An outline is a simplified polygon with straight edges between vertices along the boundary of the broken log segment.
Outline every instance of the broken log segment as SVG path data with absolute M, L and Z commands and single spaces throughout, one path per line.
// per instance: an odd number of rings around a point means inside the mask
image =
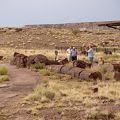
M 79 79 L 86 80 L 93 79 L 94 80 L 98 79 L 102 80 L 102 74 L 99 72 L 95 72 L 97 71 L 93 72 L 95 71 L 85 70 L 81 72 L 79 77 L 81 78 Z
M 72 77 L 77 77 L 83 80 L 89 80 L 93 79 L 94 80 L 98 79 L 102 80 L 102 74 L 99 72 L 95 71 L 95 72 L 88 70 L 83 69 L 75 67 L 66 66 L 60 65 L 48 65 L 50 66 L 46 66 L 46 68 L 52 71 L 59 73 L 68 74 L 74 76 Z
M 74 68 L 71 68 L 69 72 L 68 73 L 68 74 L 73 76 L 74 77 L 78 77 L 79 78 L 81 72 L 85 70 L 86 69 L 82 69 L 77 67 L 72 67 Z
M 51 71 L 53 71 L 57 73 L 61 73 L 62 66 L 63 67 L 65 66 L 63 65 L 47 65 L 46 68 L 47 69 Z
M 63 74 L 68 74 L 69 72 L 73 67 L 69 66 L 64 66 L 62 67 L 60 72 Z

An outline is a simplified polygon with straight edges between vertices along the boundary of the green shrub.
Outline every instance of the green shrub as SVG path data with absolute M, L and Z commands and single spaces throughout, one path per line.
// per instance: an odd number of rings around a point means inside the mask
M 30 67 L 32 69 L 44 69 L 45 68 L 45 64 L 43 63 L 38 63 L 34 64 L 31 64 Z
M 72 30 L 72 33 L 76 36 L 79 32 L 79 30 Z
M 42 84 L 38 86 L 37 87 L 32 94 L 31 94 L 25 98 L 25 99 L 29 101 L 30 100 L 34 101 L 32 100 L 37 101 L 43 101 L 43 97 L 44 98 L 46 99 L 44 99 L 45 101 L 48 100 L 53 100 L 53 99 L 55 96 L 55 92 L 54 92 L 48 87 L 44 87 Z
M 51 72 L 50 71 L 46 69 L 42 69 L 41 71 L 40 69 L 40 74 L 44 75 L 45 76 L 50 76 L 51 74 Z
M 46 97 L 47 98 L 51 100 L 53 100 L 54 96 L 55 98 L 55 93 L 51 91 L 46 90 L 44 94 Z
M 4 82 L 5 81 L 9 81 L 9 79 L 8 75 L 4 75 L 0 76 L 0 83 Z
M 0 75 L 7 75 L 8 71 L 6 67 L 0 67 Z

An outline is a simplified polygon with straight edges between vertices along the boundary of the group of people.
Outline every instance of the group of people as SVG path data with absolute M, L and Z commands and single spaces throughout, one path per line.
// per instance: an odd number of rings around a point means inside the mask
M 72 61 L 77 60 L 77 53 L 78 55 L 77 51 L 75 47 L 71 47 L 67 49 L 67 55 L 68 61 Z
M 71 47 L 67 49 L 67 55 L 68 61 L 72 61 L 77 60 L 77 57 L 78 53 L 75 47 Z M 91 63 L 92 65 L 94 57 L 94 52 L 92 46 L 93 45 L 89 45 L 89 46 L 88 50 L 86 47 L 86 50 L 90 64 Z
M 71 47 L 68 48 L 66 52 L 67 52 L 67 57 L 69 62 L 72 61 L 77 60 L 77 57 L 78 53 L 76 48 L 71 46 Z M 88 50 L 86 47 L 87 56 L 88 54 L 88 59 L 91 64 L 93 63 L 94 56 L 94 52 L 92 46 L 93 45 L 89 45 L 89 46 Z M 58 56 L 58 52 L 59 51 L 55 50 L 55 62 L 57 60 Z

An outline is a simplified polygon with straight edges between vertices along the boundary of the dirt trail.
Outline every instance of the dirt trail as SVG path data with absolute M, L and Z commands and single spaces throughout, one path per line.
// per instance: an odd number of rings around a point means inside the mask
M 37 84 L 38 80 L 39 82 L 39 77 L 38 73 L 33 72 L 25 68 L 21 69 L 18 69 L 14 66 L 12 66 L 8 64 L 4 64 L 0 65 L 1 66 L 5 66 L 8 70 L 9 72 L 8 73 L 10 80 L 7 82 L 3 82 L 5 83 L 0 84 L 0 108 L 2 108 L 6 107 L 7 103 L 10 103 L 13 99 L 16 100 L 14 99 L 21 97 L 19 96 L 23 96 L 29 93 L 34 89 Z

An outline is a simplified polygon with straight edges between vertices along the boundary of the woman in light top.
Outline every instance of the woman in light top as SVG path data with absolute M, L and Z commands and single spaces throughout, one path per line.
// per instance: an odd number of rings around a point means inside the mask
M 92 46 L 90 44 L 89 49 L 87 52 L 88 52 L 88 58 L 91 64 L 93 63 L 94 56 L 94 52 Z

